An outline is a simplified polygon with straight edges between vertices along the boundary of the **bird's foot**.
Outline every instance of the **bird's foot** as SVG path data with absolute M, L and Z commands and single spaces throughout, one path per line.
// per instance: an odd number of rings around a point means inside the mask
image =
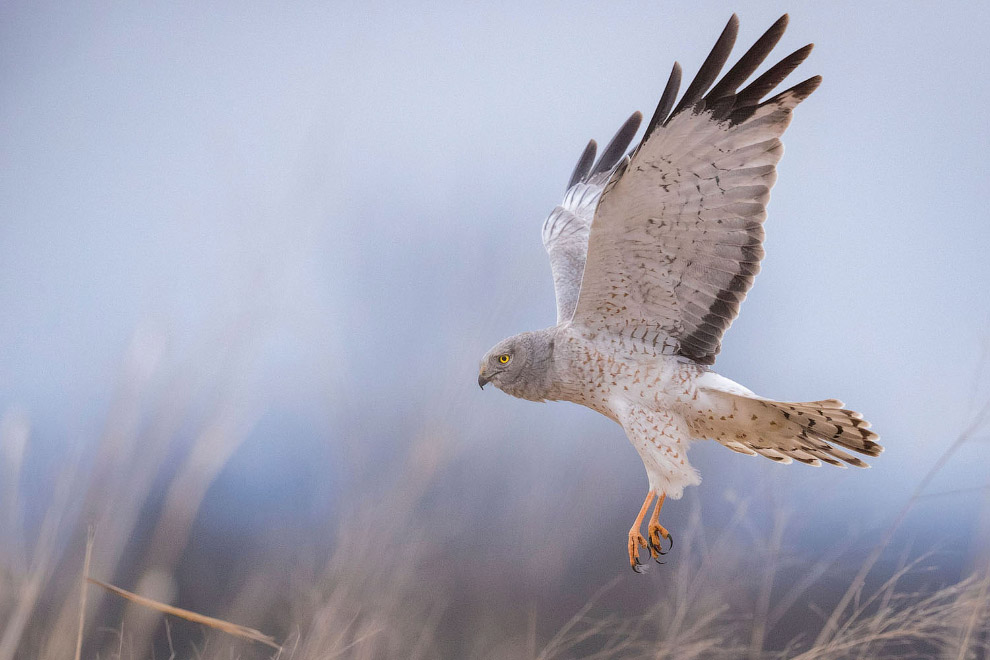
M 660 561 L 660 556 L 664 555 L 672 549 L 673 541 L 671 533 L 665 528 L 657 522 L 651 521 L 648 527 L 648 541 L 647 546 L 653 559 L 659 563 L 664 563 Z M 667 546 L 666 550 L 663 549 L 663 541 L 667 541 Z
M 630 565 L 633 571 L 637 573 L 643 573 L 643 568 L 639 559 L 639 547 L 648 548 L 647 539 L 640 533 L 638 526 L 629 530 L 628 541 L 628 550 Z

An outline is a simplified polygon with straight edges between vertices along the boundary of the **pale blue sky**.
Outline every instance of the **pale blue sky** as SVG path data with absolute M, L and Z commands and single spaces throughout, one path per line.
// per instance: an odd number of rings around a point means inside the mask
M 770 208 L 764 269 L 725 344 L 717 369 L 764 395 L 784 399 L 840 398 L 872 420 L 889 449 L 869 474 L 792 468 L 780 478 L 806 492 L 835 488 L 847 497 L 897 502 L 965 422 L 978 352 L 990 319 L 987 204 L 990 88 L 986 3 L 749 2 L 527 3 L 418 9 L 399 3 L 86 4 L 9 2 L 0 7 L 0 404 L 25 408 L 53 446 L 98 433 L 130 338 L 139 326 L 167 336 L 167 360 L 202 374 L 204 390 L 226 382 L 214 353 L 226 343 L 247 354 L 236 375 L 257 399 L 333 442 L 335 404 L 367 406 L 369 434 L 385 438 L 389 422 L 439 420 L 487 458 L 530 460 L 578 448 L 592 459 L 616 456 L 634 491 L 646 478 L 619 428 L 572 405 L 535 406 L 475 387 L 476 360 L 502 336 L 554 322 L 552 287 L 538 232 L 588 138 L 604 142 L 633 109 L 651 113 L 674 58 L 692 76 L 733 10 L 741 17 L 739 53 L 785 10 L 792 16 L 779 56 L 813 40 L 817 48 L 793 80 L 822 73 L 825 83 L 795 114 Z M 707 479 L 725 469 L 744 479 L 768 468 L 715 447 L 695 450 Z M 982 484 L 986 444 L 968 449 L 955 467 L 950 486 Z M 257 436 L 251 456 L 286 451 Z

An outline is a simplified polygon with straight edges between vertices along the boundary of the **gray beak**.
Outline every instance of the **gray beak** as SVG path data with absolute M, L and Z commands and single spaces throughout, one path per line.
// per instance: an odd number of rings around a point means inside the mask
M 484 371 L 480 371 L 478 379 L 479 388 L 483 389 L 486 384 L 490 382 L 491 379 L 488 377 L 486 377 Z

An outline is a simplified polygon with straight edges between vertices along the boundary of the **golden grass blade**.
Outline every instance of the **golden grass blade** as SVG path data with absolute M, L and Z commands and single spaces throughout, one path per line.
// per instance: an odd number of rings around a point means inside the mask
M 175 607 L 147 598 L 138 595 L 115 586 L 87 576 L 86 580 L 110 592 L 137 604 L 163 613 L 181 618 L 222 631 L 233 636 L 261 643 L 282 652 L 282 648 L 273 638 L 258 631 L 220 619 L 203 615 L 187 610 Z
M 83 580 L 80 585 L 80 603 L 78 629 L 77 635 L 75 655 L 75 660 L 80 660 L 84 628 L 87 596 L 86 580 L 88 580 L 93 546 L 94 542 L 94 533 L 91 526 L 88 531 L 83 568 Z

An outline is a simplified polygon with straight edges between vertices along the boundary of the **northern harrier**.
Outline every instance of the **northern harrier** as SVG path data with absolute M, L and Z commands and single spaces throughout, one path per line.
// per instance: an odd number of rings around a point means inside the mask
M 782 150 L 780 137 L 790 122 L 793 109 L 820 85 L 817 75 L 764 100 L 810 53 L 812 44 L 799 49 L 741 88 L 780 40 L 788 20 L 785 14 L 715 83 L 733 47 L 739 20 L 733 15 L 691 84 L 676 102 L 682 69 L 675 63 L 658 105 L 637 147 L 624 155 L 643 118 L 638 111 L 626 121 L 596 161 L 596 142 L 591 140 L 576 165 L 562 203 L 552 211 L 543 226 L 543 241 L 551 263 L 557 302 L 557 325 L 513 336 L 495 345 L 480 363 L 479 385 L 490 382 L 506 393 L 529 400 L 567 400 L 586 406 L 621 424 L 644 462 L 650 489 L 627 537 L 630 566 L 640 572 L 639 547 L 656 559 L 663 553 L 662 541 L 673 541 L 658 519 L 665 498 L 681 498 L 684 487 L 701 482 L 685 453 L 693 439 L 714 439 L 736 452 L 767 457 L 775 462 L 867 466 L 845 449 L 876 457 L 882 450 L 867 422 L 834 399 L 809 402 L 780 402 L 764 398 L 711 370 L 722 340 L 761 267 L 766 209 Z M 655 496 L 657 500 L 644 537 L 639 530 Z

